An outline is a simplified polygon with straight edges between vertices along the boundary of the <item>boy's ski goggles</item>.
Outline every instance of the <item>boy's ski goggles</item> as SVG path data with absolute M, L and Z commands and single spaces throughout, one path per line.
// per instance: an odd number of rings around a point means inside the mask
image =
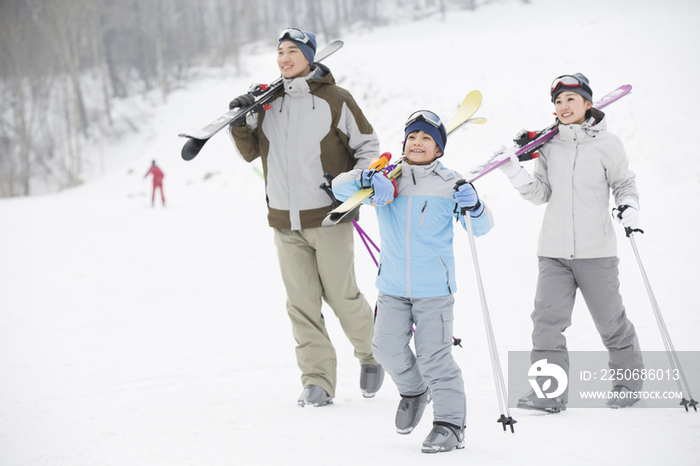
M 552 83 L 550 89 L 550 95 L 553 96 L 561 87 L 570 88 L 583 88 L 583 90 L 590 94 L 592 94 L 590 87 L 576 77 L 571 75 L 563 75 L 556 78 Z
M 278 42 L 286 39 L 290 39 L 307 45 L 311 47 L 315 54 L 316 49 L 312 42 L 305 32 L 299 29 L 295 28 L 287 28 L 283 30 L 278 38 Z
M 419 110 L 410 115 L 405 124 L 406 130 L 409 126 L 418 121 L 423 121 L 429 124 L 439 130 L 444 142 L 448 139 L 443 125 L 439 117 L 434 113 L 430 111 L 426 110 Z

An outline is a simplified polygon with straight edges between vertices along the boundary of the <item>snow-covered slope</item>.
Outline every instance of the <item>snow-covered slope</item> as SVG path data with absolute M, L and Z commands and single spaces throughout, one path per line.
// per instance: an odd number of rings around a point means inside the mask
M 571 464 L 690 464 L 698 461 L 697 439 L 700 416 L 677 409 L 644 409 L 644 402 L 629 410 L 575 409 L 547 417 L 515 409 L 516 435 L 502 433 L 467 235 L 457 233 L 458 281 L 456 334 L 465 346 L 453 352 L 464 372 L 469 407 L 466 449 L 433 458 L 420 453 L 420 443 L 430 428 L 430 410 L 412 436 L 398 436 L 392 427 L 398 393 L 389 378 L 375 399 L 363 399 L 358 388 L 359 368 L 331 310 L 326 319 L 339 356 L 339 389 L 333 406 L 301 410 L 295 403 L 301 389 L 271 231 L 267 226 L 262 178 L 235 154 L 226 136 L 216 136 L 193 162 L 181 161 L 179 132 L 205 124 L 227 108 L 227 102 L 253 83 L 277 77 L 272 45 L 242 59 L 248 74 L 233 78 L 217 71 L 172 95 L 166 104 L 149 110 L 145 131 L 99 148 L 108 173 L 80 187 L 51 196 L 0 200 L 0 464 L 8 466 L 394 464 L 539 464 L 561 461 Z M 380 136 L 384 150 L 399 154 L 404 118 L 418 108 L 429 108 L 448 118 L 469 90 L 481 89 L 485 100 L 478 115 L 489 118 L 486 125 L 469 127 L 451 137 L 443 163 L 465 174 L 523 127 L 536 130 L 552 122 L 548 85 L 559 74 L 583 72 L 590 78 L 595 98 L 626 82 L 634 86 L 632 94 L 607 109 L 609 130 L 623 138 L 641 190 L 643 234 L 636 241 L 677 350 L 697 351 L 698 307 L 694 289 L 697 284 L 700 166 L 696 152 L 699 64 L 694 49 L 700 42 L 700 3 L 688 0 L 583 1 L 535 0 L 493 2 L 474 12 L 451 12 L 445 21 L 433 18 L 347 34 L 345 47 L 326 62 L 342 86 L 352 91 Z M 509 351 L 529 351 L 536 268 L 535 246 L 543 209 L 522 201 L 501 173 L 494 173 L 476 184 L 496 216 L 496 228 L 476 243 L 503 368 Z M 664 349 L 631 248 L 620 228 L 621 285 L 626 307 L 645 350 Z M 567 334 L 570 349 L 588 351 L 604 349 L 582 301 Z M 168 208 L 151 208 L 148 182 L 142 178 L 154 158 L 164 170 Z M 375 266 L 357 240 L 356 266 L 362 290 L 373 303 Z M 361 224 L 378 240 L 374 214 L 367 209 Z

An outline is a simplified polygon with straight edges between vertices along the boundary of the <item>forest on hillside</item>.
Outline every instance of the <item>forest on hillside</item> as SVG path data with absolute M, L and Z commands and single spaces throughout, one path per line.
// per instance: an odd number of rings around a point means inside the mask
M 393 21 L 417 19 L 435 15 L 445 16 L 449 11 L 473 9 L 495 0 L 118 0 L 1 0 L 0 5 L 0 166 L 0 197 L 22 196 L 64 189 L 84 183 L 84 166 L 92 156 L 86 148 L 87 142 L 113 135 L 115 120 L 121 118 L 113 109 L 116 100 L 139 94 L 156 95 L 158 101 L 165 102 L 172 91 L 192 78 L 197 67 L 237 66 L 242 47 L 259 42 L 272 44 L 281 28 L 292 26 L 317 32 L 320 44 L 340 37 L 345 28 L 374 28 Z

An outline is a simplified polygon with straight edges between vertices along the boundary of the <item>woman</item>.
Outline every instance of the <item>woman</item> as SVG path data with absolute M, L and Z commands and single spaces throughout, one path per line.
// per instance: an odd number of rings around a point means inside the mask
M 532 176 L 515 159 L 501 168 L 522 197 L 536 204 L 548 203 L 538 242 L 539 272 L 534 311 L 531 316 L 534 324 L 531 362 L 543 360 L 561 366 L 568 374 L 569 364 L 564 332 L 570 325 L 576 292 L 579 288 L 610 356 L 609 365 L 611 369 L 631 369 L 630 374 L 643 368 L 639 344 L 634 327 L 627 317 L 619 291 L 616 239 L 609 208 L 609 198 L 611 192 L 621 212 L 621 224 L 636 230 L 639 222 L 639 204 L 634 173 L 628 168 L 628 159 L 619 138 L 607 131 L 604 113 L 592 107 L 592 92 L 588 80 L 582 73 L 557 77 L 552 84 L 550 92 L 558 123 L 558 132 L 542 149 Z M 533 390 L 519 400 L 518 407 L 553 412 L 566 409 L 567 391 L 557 398 L 539 398 Z M 642 383 L 638 380 L 613 381 L 613 397 L 607 401 L 612 408 L 628 406 L 635 402 L 634 392 L 640 390 Z

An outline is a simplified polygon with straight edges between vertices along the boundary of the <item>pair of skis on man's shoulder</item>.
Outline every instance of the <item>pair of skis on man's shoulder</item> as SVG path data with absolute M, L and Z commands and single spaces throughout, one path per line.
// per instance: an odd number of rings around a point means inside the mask
M 188 138 L 181 151 L 181 157 L 187 161 L 194 159 L 198 154 L 209 139 L 221 130 L 227 127 L 232 123 L 246 118 L 249 113 L 257 113 L 268 110 L 275 95 L 283 86 L 283 78 L 279 77 L 269 85 L 265 84 L 259 84 L 251 86 L 248 93 L 255 97 L 255 102 L 249 106 L 231 109 L 204 127 L 192 133 L 181 133 L 177 136 Z M 334 40 L 325 47 L 317 52 L 315 56 L 315 63 L 320 62 L 340 49 L 344 43 L 340 40 Z
M 510 161 L 513 152 L 521 162 L 539 157 L 538 150 L 558 132 L 556 123 L 540 131 L 521 131 L 514 139 L 515 146 L 496 153 L 485 163 L 470 170 L 468 182 L 472 182 Z M 472 118 L 481 105 L 482 97 L 480 91 L 472 91 L 466 96 L 459 109 L 446 126 L 448 136 L 458 129 L 469 123 L 485 123 L 487 119 L 478 117 Z M 352 212 L 364 201 L 373 196 L 374 192 L 372 188 L 366 188 L 359 191 L 339 206 L 331 211 L 322 222 L 322 226 L 333 226 Z M 631 91 L 632 85 L 623 85 L 593 103 L 593 107 L 601 109 L 623 97 Z M 392 180 L 401 175 L 401 161 L 395 165 L 389 165 L 384 169 L 387 177 Z

